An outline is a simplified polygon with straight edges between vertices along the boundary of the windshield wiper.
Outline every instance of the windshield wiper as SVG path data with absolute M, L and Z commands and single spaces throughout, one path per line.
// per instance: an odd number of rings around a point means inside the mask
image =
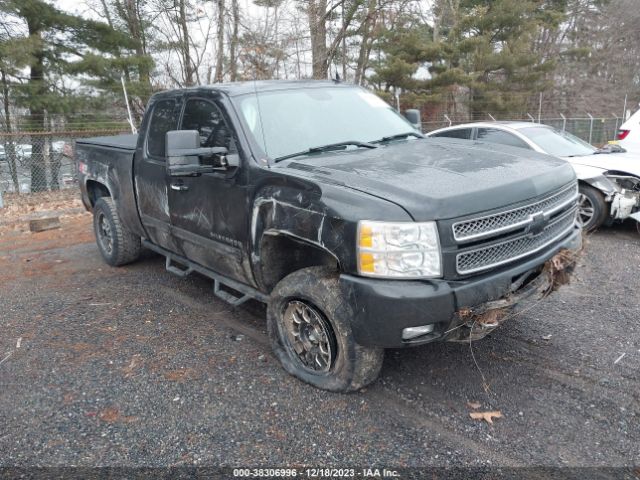
M 417 138 L 427 138 L 423 134 L 413 131 L 411 132 L 402 133 L 389 136 L 382 137 L 381 139 L 370 142 L 375 144 L 380 143 L 384 143 L 395 140 L 399 140 L 408 138 L 409 136 L 413 136 Z
M 373 143 L 357 141 L 345 141 L 311 148 L 306 150 L 278 157 L 274 159 L 275 163 L 288 159 L 299 156 L 330 151 L 343 150 L 349 146 L 353 146 L 372 149 L 378 146 L 371 144 Z

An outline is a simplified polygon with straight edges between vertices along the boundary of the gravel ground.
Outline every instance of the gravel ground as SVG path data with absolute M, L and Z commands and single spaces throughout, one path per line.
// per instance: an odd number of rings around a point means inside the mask
M 60 230 L 35 234 L 11 231 L 0 238 L 0 466 L 259 466 L 389 466 L 393 467 L 470 466 L 640 466 L 640 347 L 638 277 L 640 262 L 640 238 L 631 224 L 603 230 L 591 236 L 574 282 L 532 310 L 508 322 L 485 339 L 473 344 L 435 344 L 413 349 L 388 351 L 380 380 L 360 393 L 344 395 L 321 392 L 287 375 L 271 354 L 265 332 L 264 307 L 256 302 L 234 309 L 213 297 L 211 281 L 197 275 L 182 280 L 164 271 L 163 259 L 150 253 L 136 264 L 112 269 L 102 262 L 90 230 L 90 216 L 67 219 Z M 496 410 L 504 415 L 491 423 L 470 419 L 471 403 L 481 411 Z

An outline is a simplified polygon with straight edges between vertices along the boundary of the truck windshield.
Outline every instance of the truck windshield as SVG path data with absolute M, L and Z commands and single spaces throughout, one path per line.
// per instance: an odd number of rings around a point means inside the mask
M 550 127 L 527 127 L 518 130 L 524 135 L 540 147 L 545 153 L 556 156 L 563 157 L 584 156 L 591 155 L 598 150 L 588 143 L 569 133 L 560 131 Z
M 317 147 L 345 142 L 371 142 L 378 141 L 384 137 L 410 133 L 408 139 L 416 131 L 412 125 L 381 99 L 373 94 L 357 87 L 349 88 L 342 86 L 338 87 L 306 88 L 282 91 L 265 92 L 239 97 L 238 104 L 244 121 L 257 142 L 268 156 L 275 159 Z

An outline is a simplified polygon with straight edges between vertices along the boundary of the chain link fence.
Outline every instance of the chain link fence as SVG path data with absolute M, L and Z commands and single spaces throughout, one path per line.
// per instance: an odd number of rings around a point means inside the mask
M 55 191 L 77 188 L 77 171 L 74 152 L 76 139 L 97 136 L 119 134 L 121 130 L 94 130 L 90 131 L 40 132 L 25 132 L 0 133 L 0 192 L 7 194 L 27 194 L 48 191 Z
M 24 132 L 0 133 L 0 194 L 15 196 L 47 191 L 55 191 L 78 188 L 77 170 L 74 157 L 75 140 L 79 138 L 127 133 L 126 129 L 116 129 L 85 130 L 56 132 Z M 614 139 L 619 126 L 622 122 L 621 117 L 591 117 L 577 118 L 573 117 L 541 118 L 540 123 L 552 126 L 560 130 L 565 130 L 596 146 L 600 146 Z M 451 119 L 445 115 L 441 121 L 433 121 L 423 122 L 423 131 L 428 132 L 440 128 L 468 122 Z M 532 116 L 518 121 L 537 121 Z M 486 121 L 494 121 L 493 117 L 488 114 Z

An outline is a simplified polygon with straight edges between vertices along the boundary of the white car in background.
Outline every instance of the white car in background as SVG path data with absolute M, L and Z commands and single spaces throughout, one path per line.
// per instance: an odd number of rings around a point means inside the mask
M 584 229 L 588 231 L 593 230 L 607 221 L 624 220 L 631 217 L 640 223 L 640 154 L 633 154 L 613 145 L 598 149 L 569 133 L 561 131 L 549 126 L 530 122 L 483 122 L 465 124 L 448 127 L 427 133 L 428 137 L 445 137 L 494 143 L 529 149 L 559 157 L 569 161 L 573 166 L 579 181 L 580 195 L 580 208 L 578 218 Z
M 630 153 L 635 153 L 640 155 L 640 110 L 637 110 L 628 120 L 623 123 L 617 133 L 616 139 L 618 144 Z

